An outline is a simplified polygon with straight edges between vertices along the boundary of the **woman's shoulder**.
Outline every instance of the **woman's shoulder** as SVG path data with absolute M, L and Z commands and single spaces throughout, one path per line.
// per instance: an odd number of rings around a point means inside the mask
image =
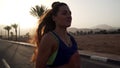
M 53 32 L 49 32 L 44 35 L 43 36 L 41 40 L 46 41 L 46 44 L 48 42 L 53 43 L 57 42 L 56 41 L 54 38 L 53 34 L 51 33 Z
M 52 32 L 47 32 L 49 33 L 44 34 L 42 38 L 49 39 L 51 39 L 52 38 L 51 33 Z

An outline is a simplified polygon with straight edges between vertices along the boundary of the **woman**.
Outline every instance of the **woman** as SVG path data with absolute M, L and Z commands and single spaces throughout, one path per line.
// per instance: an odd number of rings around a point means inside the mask
M 33 60 L 35 61 L 35 67 L 38 68 L 48 68 L 46 67 L 51 68 L 80 68 L 80 62 L 79 58 L 80 58 L 78 53 L 77 50 L 77 45 L 73 37 L 68 33 L 66 29 L 68 28 L 66 27 L 70 27 L 72 18 L 71 16 L 71 12 L 67 4 L 66 4 L 62 2 L 54 2 L 52 5 L 52 9 L 47 12 L 42 16 L 39 22 L 40 22 L 36 32 L 36 34 L 34 42 L 35 42 L 37 46 L 36 50 L 34 54 Z

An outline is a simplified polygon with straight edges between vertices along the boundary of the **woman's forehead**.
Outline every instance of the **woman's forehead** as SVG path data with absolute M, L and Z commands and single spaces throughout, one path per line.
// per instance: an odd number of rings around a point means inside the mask
M 69 7 L 64 5 L 65 6 L 61 6 L 59 9 L 59 11 L 70 11 Z

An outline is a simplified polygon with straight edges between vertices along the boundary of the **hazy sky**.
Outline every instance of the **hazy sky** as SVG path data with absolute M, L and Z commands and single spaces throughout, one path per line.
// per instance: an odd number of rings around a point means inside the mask
M 72 25 L 71 27 L 84 28 L 89 28 L 99 24 L 105 24 L 116 27 L 120 27 L 120 0 L 0 0 L 0 24 L 1 24 L 9 25 L 15 23 L 21 24 L 19 25 L 23 28 L 35 27 L 34 26 L 37 21 L 37 18 L 33 17 L 29 12 L 31 7 L 34 7 L 36 5 L 40 5 L 42 4 L 49 8 L 51 7 L 52 2 L 57 1 L 59 1 L 66 2 L 69 6 L 72 12 L 72 18 L 73 16 Z

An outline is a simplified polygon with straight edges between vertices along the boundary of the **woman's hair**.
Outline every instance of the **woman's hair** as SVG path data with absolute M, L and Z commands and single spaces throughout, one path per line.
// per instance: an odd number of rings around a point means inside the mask
M 56 25 L 52 18 L 52 16 L 56 16 L 58 12 L 60 7 L 64 5 L 66 6 L 68 5 L 62 2 L 53 2 L 52 7 L 52 9 L 46 11 L 40 18 L 38 22 L 38 26 L 36 30 L 36 32 L 32 40 L 32 44 L 33 42 L 36 46 L 35 51 L 34 49 L 34 53 L 32 57 L 32 62 L 35 62 L 36 60 L 37 55 L 38 51 L 37 53 L 38 50 L 38 46 L 39 47 L 42 36 L 47 33 L 54 30 L 56 27 Z

